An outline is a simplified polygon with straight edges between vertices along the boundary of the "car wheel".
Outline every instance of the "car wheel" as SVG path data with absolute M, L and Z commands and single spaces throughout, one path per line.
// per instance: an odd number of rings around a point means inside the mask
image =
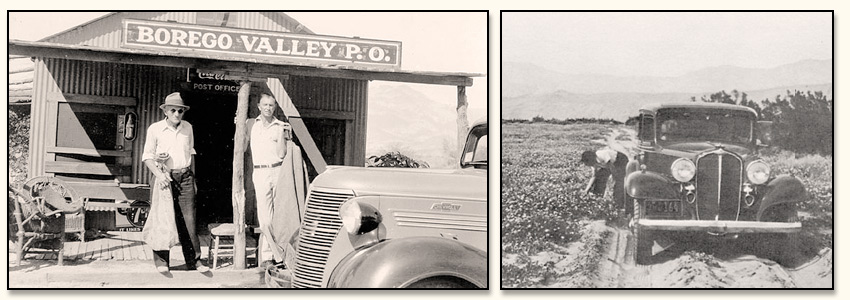
M 800 247 L 800 233 L 777 233 L 769 235 L 767 241 L 768 245 L 765 245 L 768 250 L 768 258 L 785 267 L 790 267 L 798 263 L 801 255 L 802 255 Z M 779 217 L 777 221 L 792 222 L 798 221 L 797 213 L 794 206 L 789 205 L 781 209 L 783 216 Z
M 633 208 L 634 212 L 633 217 L 635 222 L 633 226 L 634 244 L 634 255 L 635 263 L 639 265 L 647 265 L 652 254 L 652 243 L 653 241 L 650 230 L 642 229 L 637 223 L 637 221 L 644 217 L 641 204 L 636 198 L 633 202 L 634 203 Z
M 416 282 L 406 287 L 413 289 L 446 289 L 469 288 L 460 282 L 460 280 L 450 278 L 440 277 L 435 278 L 428 278 Z

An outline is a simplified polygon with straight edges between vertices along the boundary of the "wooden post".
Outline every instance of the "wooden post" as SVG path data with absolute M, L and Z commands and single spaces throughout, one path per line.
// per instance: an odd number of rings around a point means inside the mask
M 245 125 L 247 117 L 249 99 L 251 87 L 251 82 L 246 80 L 241 82 L 241 86 L 238 95 L 238 101 L 236 115 L 236 129 L 234 139 L 233 173 L 232 188 L 233 222 L 235 226 L 233 267 L 237 270 L 241 270 L 246 268 L 246 246 L 245 223 L 245 212 L 244 167 L 245 137 L 247 131 Z
M 25 195 L 13 189 L 17 193 L 13 196 L 14 206 L 15 210 L 13 214 L 17 224 L 17 230 L 16 234 L 17 238 L 17 242 L 15 245 L 15 250 L 17 257 L 17 266 L 21 266 L 21 261 L 23 257 L 24 231 L 24 227 L 21 210 L 20 204 L 18 200 L 19 195 Z
M 465 146 L 467 132 L 469 126 L 467 118 L 467 110 L 468 106 L 467 97 L 465 93 L 465 86 L 457 86 L 457 127 L 458 153 L 462 153 Z

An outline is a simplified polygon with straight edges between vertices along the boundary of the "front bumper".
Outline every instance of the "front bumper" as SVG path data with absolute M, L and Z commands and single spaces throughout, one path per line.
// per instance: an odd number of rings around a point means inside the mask
M 638 226 L 642 229 L 649 230 L 674 231 L 701 231 L 723 233 L 792 233 L 799 232 L 803 225 L 799 222 L 768 222 L 746 221 L 716 221 L 694 220 L 664 220 L 640 219 L 635 222 L 634 226 Z

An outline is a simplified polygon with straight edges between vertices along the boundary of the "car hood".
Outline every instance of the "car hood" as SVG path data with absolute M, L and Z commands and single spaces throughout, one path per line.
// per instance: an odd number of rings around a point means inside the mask
M 746 147 L 734 144 L 728 144 L 709 142 L 685 142 L 683 143 L 679 143 L 663 145 L 662 147 L 665 154 L 693 159 L 699 154 L 704 152 L 713 150 L 718 148 L 719 146 L 726 150 L 742 156 L 748 156 L 753 151 Z
M 312 187 L 353 190 L 357 196 L 382 195 L 403 195 L 417 197 L 434 197 L 446 199 L 462 199 L 487 201 L 487 170 L 470 168 L 461 169 L 391 168 L 377 168 L 333 166 L 315 178 L 312 183 Z

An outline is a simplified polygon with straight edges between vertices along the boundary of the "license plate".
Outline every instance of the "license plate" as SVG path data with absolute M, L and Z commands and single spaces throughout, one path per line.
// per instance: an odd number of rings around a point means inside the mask
M 654 201 L 646 200 L 645 203 L 646 212 L 650 214 L 676 214 L 680 213 L 681 209 L 681 201 Z

